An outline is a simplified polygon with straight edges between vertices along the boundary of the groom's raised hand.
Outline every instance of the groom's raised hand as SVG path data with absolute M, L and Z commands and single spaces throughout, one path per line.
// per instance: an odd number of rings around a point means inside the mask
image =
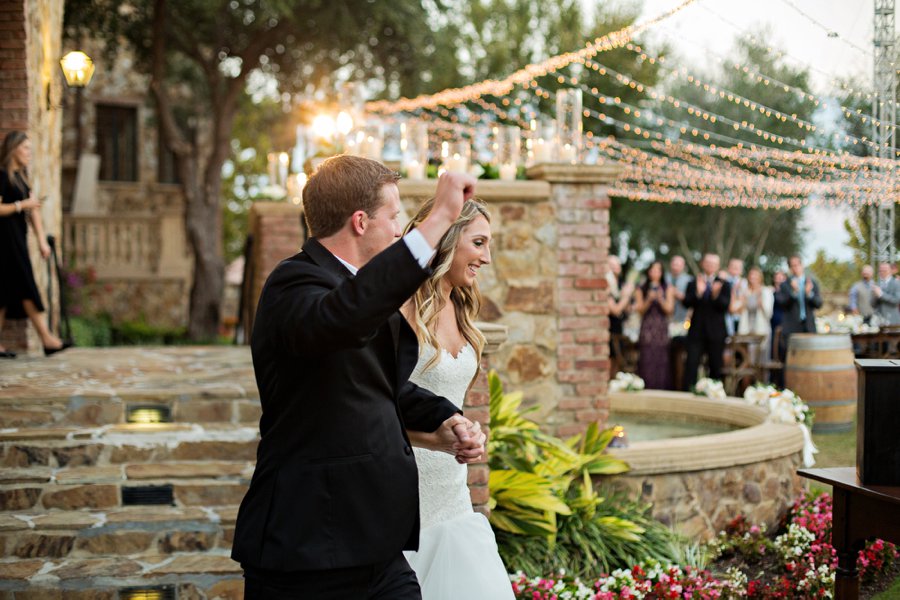
M 474 177 L 465 173 L 451 172 L 446 172 L 439 178 L 436 189 L 434 205 L 428 217 L 417 227 L 432 248 L 436 248 L 440 240 L 446 232 L 459 216 L 464 203 L 474 196 L 476 181 Z

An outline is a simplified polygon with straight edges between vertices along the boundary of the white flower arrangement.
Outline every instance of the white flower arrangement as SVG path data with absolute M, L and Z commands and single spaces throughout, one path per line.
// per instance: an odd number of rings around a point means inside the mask
M 773 422 L 791 424 L 796 423 L 811 426 L 813 415 L 808 406 L 802 399 L 789 389 L 779 390 L 771 385 L 757 385 L 748 387 L 744 393 L 744 399 L 747 403 L 765 408 L 769 413 L 769 420 Z
M 859 315 L 848 315 L 841 312 L 836 315 L 824 315 L 816 317 L 816 325 L 817 331 L 827 333 L 869 333 L 878 332 L 880 323 L 877 315 L 873 315 L 868 325 L 863 322 L 863 317 Z
M 718 400 L 724 400 L 727 396 L 722 382 L 721 381 L 709 378 L 703 378 L 696 382 L 692 392 L 696 395 L 706 396 L 711 399 Z
M 640 377 L 634 374 L 619 371 L 609 384 L 609 392 L 632 391 L 640 391 L 645 389 L 645 383 Z
M 802 399 L 789 389 L 779 390 L 771 385 L 757 385 L 748 387 L 744 393 L 744 399 L 747 403 L 765 408 L 769 412 L 768 420 L 775 423 L 796 424 L 800 426 L 804 437 L 803 462 L 805 467 L 811 467 L 816 463 L 813 455 L 819 451 L 812 441 L 810 430 L 812 426 L 814 413 Z

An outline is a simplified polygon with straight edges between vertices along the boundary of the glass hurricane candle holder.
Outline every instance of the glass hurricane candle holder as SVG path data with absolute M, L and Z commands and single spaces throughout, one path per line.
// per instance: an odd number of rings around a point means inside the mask
M 471 156 L 471 146 L 469 140 L 463 139 L 444 142 L 442 146 L 442 162 L 444 170 L 458 172 L 468 172 Z
M 429 153 L 428 142 L 428 127 L 426 122 L 419 120 L 411 120 L 401 124 L 401 138 L 402 166 L 406 171 L 407 179 L 425 179 Z
M 520 159 L 521 139 L 521 131 L 519 127 L 515 126 L 504 126 L 494 126 L 494 138 L 495 160 L 498 165 L 499 177 L 502 180 L 515 180 Z
M 359 152 L 361 156 L 374 160 L 381 161 L 382 159 L 384 143 L 384 134 L 382 124 L 370 122 L 365 125 L 361 131 L 363 135 L 360 140 Z
M 566 163 L 575 164 L 579 161 L 582 147 L 582 93 L 580 89 L 569 88 L 558 90 L 556 100 L 556 113 L 557 143 L 558 161 Z
M 528 165 L 543 163 L 556 162 L 556 129 L 554 120 L 544 118 L 540 120 L 533 120 L 531 124 L 531 135 L 528 141 Z

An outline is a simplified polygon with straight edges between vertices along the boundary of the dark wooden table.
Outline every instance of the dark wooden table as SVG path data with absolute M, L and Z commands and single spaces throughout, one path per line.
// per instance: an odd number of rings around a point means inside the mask
M 859 593 L 858 573 L 856 568 L 858 552 L 862 549 L 867 541 L 878 538 L 900 545 L 900 486 L 866 486 L 859 483 L 856 467 L 843 467 L 839 468 L 803 469 L 798 471 L 799 475 L 833 486 L 833 511 L 832 544 L 837 553 L 838 559 L 835 586 L 836 600 L 857 600 Z
M 850 335 L 858 358 L 882 358 L 886 359 L 895 358 L 900 358 L 900 333 L 895 326 L 881 328 L 883 329 L 876 332 L 858 333 Z

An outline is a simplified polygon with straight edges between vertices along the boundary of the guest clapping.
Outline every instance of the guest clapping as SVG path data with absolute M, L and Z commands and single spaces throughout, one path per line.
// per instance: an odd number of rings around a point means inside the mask
M 748 271 L 747 288 L 732 304 L 732 309 L 737 308 L 739 319 L 737 333 L 742 335 L 751 334 L 765 336 L 760 346 L 768 352 L 771 329 L 770 324 L 774 303 L 774 294 L 772 290 L 764 285 L 763 274 L 759 267 L 753 267 Z
M 640 358 L 638 364 L 638 374 L 644 381 L 648 389 L 667 389 L 669 384 L 669 335 L 668 330 L 669 316 L 673 312 L 675 303 L 675 287 L 666 284 L 662 262 L 654 261 L 646 271 L 644 284 L 635 291 L 635 308 L 642 318 L 639 339 Z

